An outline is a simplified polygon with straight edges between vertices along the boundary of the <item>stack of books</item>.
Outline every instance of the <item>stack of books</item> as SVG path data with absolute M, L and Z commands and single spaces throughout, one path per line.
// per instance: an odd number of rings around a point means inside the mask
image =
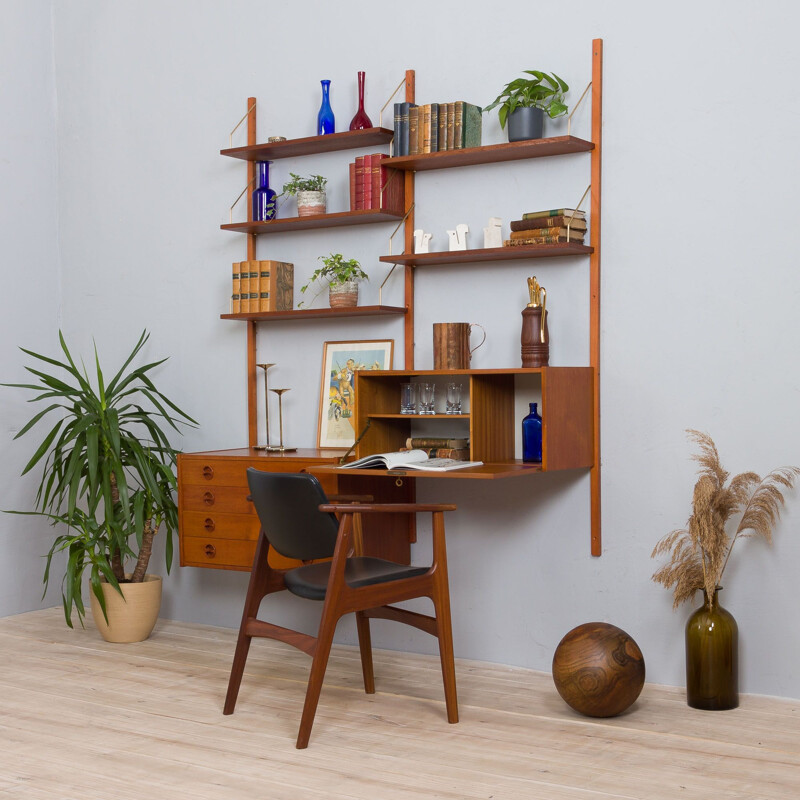
M 481 107 L 462 101 L 446 103 L 434 103 L 418 106 L 412 103 L 394 103 L 394 136 L 393 155 L 397 157 L 477 147 L 481 146 L 482 122 Z
M 359 156 L 349 165 L 350 181 L 350 210 L 382 210 L 401 215 L 405 212 L 404 205 L 404 180 L 402 171 L 383 166 L 382 162 L 389 157 L 384 152 Z
M 233 263 L 232 280 L 231 314 L 292 310 L 293 306 L 293 263 L 268 260 L 264 261 L 251 260 Z
M 525 213 L 520 220 L 511 221 L 510 226 L 510 239 L 504 241 L 504 246 L 516 246 L 538 244 L 549 244 L 569 242 L 583 244 L 587 228 L 586 211 L 564 208 Z

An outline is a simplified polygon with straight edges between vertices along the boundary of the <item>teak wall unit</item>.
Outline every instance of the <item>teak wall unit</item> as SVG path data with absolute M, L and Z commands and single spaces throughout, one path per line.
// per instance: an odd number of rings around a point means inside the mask
M 326 318 L 372 315 L 403 315 L 405 369 L 379 373 L 356 373 L 356 431 L 370 421 L 370 430 L 356 455 L 395 450 L 404 445 L 415 421 L 396 414 L 400 382 L 422 376 L 438 380 L 462 375 L 468 385 L 471 408 L 464 421 L 469 427 L 472 459 L 485 461 L 484 467 L 444 473 L 415 474 L 413 478 L 484 479 L 529 475 L 557 469 L 589 468 L 591 479 L 591 553 L 601 555 L 599 366 L 600 362 L 600 283 L 602 39 L 592 41 L 591 141 L 567 136 L 387 159 L 383 165 L 404 171 L 405 204 L 404 254 L 379 259 L 404 268 L 404 306 L 367 306 L 350 310 L 316 309 L 221 315 L 225 319 L 242 319 L 246 325 L 248 420 L 249 448 L 212 454 L 185 454 L 179 466 L 182 563 L 211 566 L 193 555 L 201 543 L 192 541 L 184 553 L 184 539 L 199 538 L 185 534 L 185 527 L 192 524 L 187 503 L 196 501 L 187 481 L 190 460 L 213 458 L 217 465 L 237 461 L 237 476 L 247 462 L 274 469 L 310 469 L 326 480 L 337 477 L 339 492 L 344 484 L 369 485 L 373 493 L 398 483 L 397 490 L 412 492 L 414 482 L 397 478 L 395 473 L 361 470 L 338 471 L 328 453 L 311 448 L 291 458 L 264 454 L 252 449 L 257 441 L 257 415 L 256 332 L 258 323 L 274 320 Z M 589 256 L 590 367 L 548 367 L 540 369 L 505 369 L 438 372 L 414 369 L 414 279 L 416 269 L 445 264 L 476 264 L 481 262 Z M 565 244 L 414 254 L 413 233 L 415 226 L 414 189 L 416 172 L 589 152 L 591 160 L 590 245 Z M 394 131 L 378 128 L 257 145 L 255 99 L 247 99 L 247 146 L 220 151 L 224 155 L 246 161 L 248 183 L 254 179 L 254 161 L 372 147 L 390 142 Z M 543 413 L 543 464 L 526 464 L 514 459 L 514 433 L 520 421 L 514 417 L 514 387 L 517 379 L 538 380 Z M 311 217 L 252 222 L 248 206 L 248 222 L 223 225 L 223 229 L 247 234 L 247 260 L 256 259 L 256 236 L 273 232 L 401 220 L 400 216 L 374 211 L 342 212 Z M 405 101 L 415 102 L 415 72 L 408 70 L 405 79 Z M 220 513 L 239 514 L 224 503 Z M 249 561 L 239 563 L 219 566 L 247 568 Z

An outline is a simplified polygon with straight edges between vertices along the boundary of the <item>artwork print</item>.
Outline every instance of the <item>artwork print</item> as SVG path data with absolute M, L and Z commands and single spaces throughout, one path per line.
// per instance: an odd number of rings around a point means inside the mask
M 319 430 L 319 448 L 348 448 L 352 446 L 358 433 L 355 429 L 355 371 L 360 370 L 386 370 L 392 368 L 393 340 L 359 341 L 326 342 L 324 346 L 320 399 Z

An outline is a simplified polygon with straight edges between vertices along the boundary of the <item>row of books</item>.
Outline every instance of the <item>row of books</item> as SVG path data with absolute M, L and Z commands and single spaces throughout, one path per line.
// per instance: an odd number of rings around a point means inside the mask
M 389 157 L 384 152 L 359 156 L 349 165 L 350 181 L 350 210 L 383 210 L 400 215 L 404 214 L 404 175 L 401 171 L 383 166 L 382 162 Z
M 434 103 L 418 106 L 412 103 L 394 103 L 394 135 L 393 156 L 402 156 L 478 147 L 481 145 L 482 127 L 482 112 L 480 107 L 463 101 L 445 103 Z
M 550 244 L 568 242 L 583 244 L 587 228 L 586 211 L 564 208 L 556 209 L 525 213 L 521 220 L 515 220 L 510 223 L 510 238 L 504 241 L 504 246 L 518 246 L 536 244 Z
M 263 261 L 249 260 L 241 262 L 233 262 L 232 270 L 231 314 L 291 310 L 293 306 L 293 263 L 269 260 Z

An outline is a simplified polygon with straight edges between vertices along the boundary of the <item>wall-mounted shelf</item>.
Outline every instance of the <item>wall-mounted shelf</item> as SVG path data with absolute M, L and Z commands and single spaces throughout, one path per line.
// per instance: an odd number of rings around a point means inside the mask
M 368 129 L 345 132 L 251 145 L 220 150 L 221 155 L 248 161 L 260 161 L 303 156 L 329 152 L 386 145 L 393 139 L 393 131 L 385 128 L 370 128 Z
M 385 161 L 385 166 L 406 170 L 421 171 L 495 163 L 584 152 L 590 152 L 595 146 L 592 142 L 571 136 L 562 136 L 517 142 L 513 142 L 463 149 L 390 158 Z
M 449 251 L 381 256 L 379 260 L 385 263 L 405 265 L 415 267 L 422 267 L 430 265 L 459 264 L 492 261 L 519 260 L 524 259 L 590 255 L 594 249 L 584 244 L 564 243 L 474 249 L 459 251 Z
M 323 214 L 317 214 L 309 216 L 284 218 L 267 221 L 251 221 L 236 223 L 224 224 L 220 226 L 222 230 L 259 235 L 291 231 L 316 229 L 385 222 L 398 222 L 403 216 L 385 211 L 366 210 Z
M 297 309 L 282 311 L 229 314 L 221 314 L 219 318 L 223 319 L 266 322 L 276 320 L 308 320 L 316 318 L 335 318 L 369 316 L 402 315 L 407 314 L 407 309 L 403 307 L 377 305 L 375 306 L 359 306 L 352 308 L 333 308 Z

